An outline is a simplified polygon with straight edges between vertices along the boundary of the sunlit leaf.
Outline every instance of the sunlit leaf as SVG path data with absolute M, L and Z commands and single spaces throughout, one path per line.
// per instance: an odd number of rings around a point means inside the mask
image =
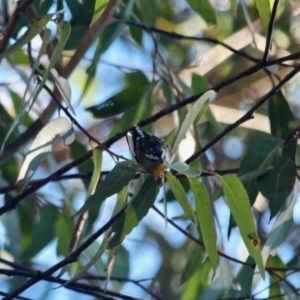
M 158 191 L 158 187 L 154 177 L 153 176 L 149 176 L 144 183 L 139 191 L 130 203 L 125 212 L 112 227 L 113 236 L 110 240 L 108 244 L 108 248 L 110 249 L 120 244 L 124 239 L 138 224 L 146 215 L 153 204 L 157 195 Z
M 18 176 L 17 183 L 24 179 L 27 181 L 32 177 L 36 170 L 43 160 L 48 153 L 52 151 L 52 146 L 57 136 L 61 136 L 64 140 L 67 145 L 71 144 L 74 140 L 75 136 L 72 124 L 68 119 L 62 117 L 53 120 L 46 125 L 42 129 L 35 138 L 25 159 L 22 166 Z
M 254 0 L 254 2 L 259 13 L 260 18 L 264 28 L 266 32 L 268 31 L 268 27 L 270 19 L 271 12 L 270 8 L 270 4 L 269 0 Z
M 237 0 L 230 0 L 232 11 L 233 15 L 236 16 L 237 10 Z
M 167 164 L 167 168 L 168 167 L 176 171 L 181 174 L 183 174 L 187 176 L 199 176 L 201 173 L 198 169 L 191 167 L 185 163 L 183 162 L 176 162 L 173 164 Z
M 89 196 L 94 194 L 101 174 L 102 158 L 102 151 L 96 148 L 93 148 L 93 159 L 94 167 L 92 176 L 88 190 L 86 196 L 86 201 Z
M 32 21 L 28 29 L 16 42 L 1 53 L 0 54 L 0 60 L 18 50 L 22 47 L 28 43 L 37 35 L 43 30 L 46 25 L 52 18 L 55 14 L 49 14 L 37 19 L 32 20 Z
M 50 74 L 56 85 L 63 99 L 63 100 L 67 105 L 71 112 L 75 115 L 77 115 L 76 114 L 71 104 L 71 88 L 70 84 L 67 79 L 66 79 L 59 75 L 57 71 L 54 68 L 50 70 Z
M 209 196 L 205 187 L 204 184 L 197 179 L 192 177 L 188 177 L 190 185 L 194 195 L 195 201 L 196 210 L 195 214 L 197 219 L 197 222 L 199 227 L 206 251 L 210 259 L 212 267 L 215 273 L 218 263 L 217 243 L 216 232 Z
M 296 178 L 296 167 L 294 161 L 286 157 L 281 157 L 274 169 L 267 173 L 261 176 L 257 179 L 258 185 L 259 190 L 265 198 L 266 197 L 269 201 L 270 215 L 271 220 L 278 212 L 282 206 L 285 202 L 288 196 L 291 192 L 293 190 Z
M 195 218 L 194 213 L 188 201 L 188 199 L 186 193 L 181 184 L 179 180 L 169 172 L 166 173 L 166 178 L 169 185 L 173 193 L 183 209 L 188 218 L 193 222 L 195 222 Z
M 229 174 L 219 177 L 222 182 L 223 187 L 225 196 L 227 200 L 230 210 L 237 225 L 240 231 L 241 235 L 249 253 L 254 259 L 257 265 L 261 275 L 264 279 L 265 271 L 261 253 L 260 252 L 260 240 L 258 235 L 256 229 L 249 199 L 247 193 L 242 184 L 240 180 L 234 175 Z
M 192 106 L 188 112 L 183 122 L 180 127 L 179 131 L 174 142 L 173 149 L 174 150 L 178 149 L 179 144 L 185 136 L 186 133 L 195 120 L 204 102 L 208 101 L 208 100 L 211 96 L 215 95 L 215 91 L 209 90 L 200 97 Z
M 106 6 L 109 1 L 107 0 L 95 0 L 95 7 L 93 17 L 90 25 L 91 25 L 100 17 L 104 10 Z

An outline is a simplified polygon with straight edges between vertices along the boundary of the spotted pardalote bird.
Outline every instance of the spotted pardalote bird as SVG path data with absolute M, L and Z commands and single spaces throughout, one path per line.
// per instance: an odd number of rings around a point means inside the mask
M 170 146 L 161 139 L 151 134 L 145 132 L 135 125 L 133 129 L 128 132 L 126 138 L 130 149 L 135 159 L 147 172 L 152 174 L 159 178 L 163 179 L 164 175 L 164 172 L 166 168 L 166 164 L 170 163 L 171 161 L 172 154 Z

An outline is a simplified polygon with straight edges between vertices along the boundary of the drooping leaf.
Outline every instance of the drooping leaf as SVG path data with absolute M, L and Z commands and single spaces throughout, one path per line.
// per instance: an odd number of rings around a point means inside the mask
M 157 195 L 158 191 L 158 187 L 154 177 L 153 176 L 149 176 L 144 183 L 141 188 L 136 195 L 132 200 L 126 209 L 125 212 L 112 227 L 113 236 L 108 243 L 108 250 L 120 244 L 124 239 L 138 224 L 146 215 L 153 204 Z
M 66 79 L 58 74 L 58 73 L 54 68 L 50 70 L 50 74 L 56 85 L 62 97 L 64 102 L 65 102 L 72 113 L 76 116 L 76 114 L 71 104 L 71 88 L 70 84 L 67 79 Z
M 22 47 L 28 43 L 37 35 L 41 32 L 46 25 L 52 18 L 55 14 L 49 14 L 40 18 L 32 20 L 32 21 L 27 31 L 12 45 L 0 54 L 0 61 L 7 56 L 18 50 Z
M 196 12 L 208 23 L 212 23 L 214 24 L 216 23 L 216 19 L 215 12 L 212 7 L 209 1 L 207 0 L 200 0 L 202 1 L 194 0 L 187 0 L 187 2 L 193 9 Z
M 253 171 L 263 170 L 269 168 L 271 169 L 274 168 L 278 161 L 281 153 L 281 145 L 283 144 L 283 140 L 276 138 L 271 137 L 269 138 L 263 139 L 257 142 L 249 151 L 245 156 L 242 161 L 240 167 L 238 175 L 239 177 L 245 174 L 249 173 Z M 248 193 L 251 204 L 253 204 L 255 200 L 258 193 L 257 180 L 255 179 L 244 185 Z
M 295 119 L 293 113 L 292 113 L 289 105 L 282 93 L 283 92 L 277 92 L 276 95 L 272 97 L 268 103 L 268 110 L 270 122 L 271 131 L 272 135 L 273 135 L 279 138 L 285 139 L 292 134 L 294 130 L 295 124 L 294 125 Z
M 124 112 L 137 105 L 141 99 L 141 98 L 145 91 L 147 84 L 140 84 L 140 85 L 128 87 L 114 96 L 108 99 L 100 104 L 95 106 L 89 107 L 86 110 L 92 113 L 95 118 L 105 118 L 113 116 Z
M 173 148 L 173 152 L 174 151 L 178 148 L 179 144 L 185 136 L 186 133 L 195 120 L 204 102 L 208 101 L 208 100 L 211 96 L 215 95 L 215 91 L 209 90 L 200 97 L 192 106 L 186 115 L 186 116 L 183 122 L 180 127 L 179 131 L 174 142 Z
M 86 200 L 87 200 L 89 196 L 94 194 L 101 174 L 102 158 L 102 151 L 96 148 L 94 148 L 93 151 L 93 159 L 94 167 L 92 176 L 88 190 L 86 196 Z
M 230 0 L 232 12 L 234 16 L 236 16 L 237 10 L 237 0 Z
M 271 220 L 278 212 L 282 206 L 285 202 L 288 196 L 291 192 L 293 190 L 296 178 L 296 168 L 295 164 L 292 160 L 284 156 L 280 158 L 280 159 L 274 169 L 267 173 L 261 176 L 257 179 L 258 185 L 259 190 L 265 198 L 266 197 L 269 201 L 270 215 Z
M 18 176 L 17 183 L 26 178 L 26 182 L 31 178 L 38 167 L 48 153 L 52 151 L 52 146 L 57 136 L 61 136 L 64 140 L 67 145 L 71 144 L 74 140 L 75 136 L 72 124 L 68 119 L 62 117 L 53 120 L 46 125 L 42 129 L 35 138 L 25 159 L 22 166 Z
M 65 46 L 65 50 L 71 50 L 75 49 L 82 40 L 82 39 L 89 27 L 91 23 L 95 10 L 96 0 L 86 0 L 80 1 L 66 0 L 68 6 L 71 12 L 72 17 L 69 22 L 70 22 L 70 36 Z
M 109 1 L 107 0 L 95 0 L 95 5 L 94 12 L 92 20 L 90 24 L 91 25 L 101 16 L 106 6 Z
M 31 243 L 24 252 L 23 255 L 24 258 L 30 258 L 34 256 L 39 252 L 54 239 L 55 235 L 55 223 L 58 216 L 58 209 L 52 205 L 48 203 L 42 210 L 39 223 L 35 228 L 34 233 L 33 231 Z
M 270 4 L 269 0 L 254 0 L 254 2 L 258 11 L 261 21 L 266 32 L 268 31 L 268 27 L 271 13 Z
M 191 167 L 187 164 L 183 162 L 176 162 L 173 164 L 167 164 L 167 168 L 168 167 L 176 171 L 181 174 L 183 174 L 187 176 L 199 176 L 201 173 L 198 169 Z
M 247 193 L 242 184 L 240 180 L 234 175 L 228 174 L 220 177 L 224 191 L 225 196 L 227 200 L 230 210 L 237 225 L 240 231 L 241 236 L 247 248 L 249 255 L 253 257 L 256 263 L 262 277 L 264 278 L 265 274 L 265 271 L 261 253 L 260 252 L 260 240 L 258 235 L 256 229 L 249 199 Z
M 204 254 L 200 246 L 195 244 L 194 244 L 192 248 L 190 254 L 189 252 L 188 260 L 182 273 L 180 282 L 181 284 L 184 283 L 192 277 L 195 272 L 199 269 L 204 262 L 203 263 Z M 208 264 L 211 266 L 211 263 Z
M 194 195 L 195 201 L 196 210 L 195 214 L 197 219 L 197 221 L 201 234 L 204 244 L 206 250 L 211 262 L 211 265 L 215 273 L 218 264 L 217 241 L 214 220 L 211 208 L 211 205 L 208 193 L 203 183 L 197 179 L 192 177 L 188 177 L 190 185 Z
M 224 297 L 225 298 L 229 299 L 233 299 L 245 297 L 251 295 L 252 283 L 252 281 L 254 273 L 254 268 L 247 265 L 243 265 L 236 278 L 235 283 L 237 286 L 237 288 L 231 288 L 228 292 Z M 254 259 L 250 256 L 247 257 L 246 263 L 255 265 L 255 263 Z
M 195 218 L 194 213 L 188 201 L 187 196 L 179 180 L 169 172 L 166 173 L 166 178 L 169 185 L 173 193 L 183 209 L 183 210 L 187 216 L 191 221 L 195 223 Z
M 124 161 L 117 164 L 113 169 L 106 177 L 105 179 L 100 182 L 94 194 L 90 196 L 84 204 L 75 215 L 77 215 L 88 210 L 89 210 L 105 200 L 107 198 L 121 191 L 123 187 L 127 185 L 132 179 L 136 173 L 130 169 L 131 164 L 132 166 L 132 161 Z
M 279 248 L 286 239 L 291 228 L 293 224 L 293 210 L 297 200 L 298 196 L 298 183 L 296 183 L 294 189 L 293 195 L 290 202 L 285 210 L 282 211 L 279 215 L 262 249 L 262 254 L 264 262 L 266 262 L 270 254 L 274 256 L 276 255 Z
M 70 242 L 74 229 L 74 224 L 72 220 L 71 221 L 71 217 L 63 212 L 59 214 L 59 216 L 56 221 L 55 225 L 55 229 L 57 238 L 57 249 L 56 251 L 58 255 L 61 255 L 65 256 L 68 254 L 68 250 Z
M 180 299 L 182 300 L 189 299 L 198 299 L 199 297 L 200 292 L 205 289 L 209 280 L 209 272 L 211 268 L 211 263 L 209 258 L 207 257 L 203 263 L 199 266 L 197 261 L 196 261 L 190 256 L 189 260 L 183 272 L 185 274 L 181 280 L 181 282 L 185 282 L 184 278 L 188 278 L 188 280 L 185 288 L 182 294 Z M 194 262 L 196 267 L 194 271 L 192 263 Z M 200 257 L 199 253 L 194 253 L 197 255 Z M 194 249 L 196 252 L 195 248 L 197 248 L 196 246 Z M 197 259 L 197 257 L 194 258 Z

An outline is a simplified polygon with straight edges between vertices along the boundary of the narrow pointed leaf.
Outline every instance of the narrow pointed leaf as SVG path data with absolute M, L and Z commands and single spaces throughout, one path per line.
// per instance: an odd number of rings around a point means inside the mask
M 260 242 L 256 229 L 249 199 L 247 193 L 240 180 L 234 175 L 229 174 L 227 175 L 218 177 L 220 178 L 229 207 L 235 221 L 240 231 L 241 236 L 248 250 L 249 255 L 253 257 L 256 263 L 262 277 L 264 278 L 265 274 L 265 271 L 261 253 L 259 248 Z
M 94 148 L 93 151 L 93 159 L 94 167 L 92 176 L 88 190 L 86 196 L 86 201 L 89 196 L 94 194 L 95 191 L 101 174 L 102 158 L 102 151 L 96 148 Z
M 217 241 L 214 220 L 211 208 L 210 200 L 206 189 L 203 183 L 192 177 L 188 177 L 190 185 L 194 195 L 195 200 L 196 212 L 196 216 L 198 224 L 205 247 L 205 248 L 210 259 L 212 267 L 215 273 L 218 264 Z
M 175 150 L 178 148 L 179 144 L 185 136 L 186 133 L 189 129 L 195 120 L 198 115 L 199 118 L 198 114 L 204 102 L 208 101 L 209 98 L 216 94 L 213 90 L 209 90 L 200 97 L 192 106 L 188 112 L 183 122 L 177 135 L 173 146 L 173 150 Z
M 52 151 L 52 146 L 57 136 L 61 136 L 64 140 L 67 145 L 72 143 L 74 141 L 75 137 L 74 131 L 71 123 L 68 119 L 64 118 L 58 118 L 53 120 L 43 127 L 34 140 L 20 170 L 19 175 L 17 181 L 18 182 L 26 178 L 26 182 L 30 179 L 47 154 Z M 28 173 L 31 172 L 31 174 Z
M 259 190 L 265 198 L 266 197 L 269 201 L 270 215 L 271 220 L 278 212 L 285 202 L 287 198 L 293 189 L 296 178 L 296 167 L 294 161 L 286 157 L 281 157 L 278 163 L 273 170 L 259 177 L 257 181 Z
M 112 248 L 119 245 L 124 239 L 138 224 L 146 215 L 153 204 L 157 195 L 158 191 L 158 187 L 154 177 L 150 175 L 146 180 L 137 194 L 132 200 L 126 209 L 124 214 L 120 218 L 112 227 L 112 232 L 114 232 L 114 235 L 108 243 L 108 249 Z
M 176 171 L 181 174 L 183 174 L 187 176 L 199 176 L 201 173 L 198 169 L 191 167 L 187 164 L 183 162 L 176 162 L 173 164 L 167 164 L 167 168 L 168 167 Z
M 121 191 L 132 179 L 135 175 L 136 172 L 123 168 L 130 165 L 131 161 L 125 161 L 116 165 L 111 172 L 107 175 L 105 179 L 101 181 L 96 190 L 94 194 L 90 196 L 84 204 L 75 215 L 75 216 L 92 208 L 96 206 L 107 198 Z
M 270 2 L 267 0 L 254 0 L 254 2 L 259 13 L 260 18 L 264 28 L 266 32 L 268 31 L 268 27 L 271 13 L 270 6 Z
M 195 223 L 195 218 L 194 213 L 188 201 L 188 199 L 186 193 L 181 184 L 179 180 L 169 172 L 167 172 L 166 175 L 167 181 L 176 199 L 177 199 L 181 206 L 183 210 L 187 216 L 191 221 Z
M 262 250 L 262 254 L 264 262 L 266 262 L 270 254 L 274 256 L 276 255 L 279 248 L 286 239 L 291 228 L 294 223 L 293 218 L 293 213 L 294 207 L 297 201 L 298 195 L 298 183 L 295 183 L 295 185 L 292 198 L 286 209 L 280 213 L 264 245 Z
M 24 34 L 24 35 L 19 38 L 12 46 L 8 47 L 5 51 L 0 54 L 0 60 L 16 51 L 28 43 L 37 35 L 41 32 L 46 25 L 52 18 L 55 14 L 49 14 L 37 19 L 34 19 L 31 23 L 29 28 Z

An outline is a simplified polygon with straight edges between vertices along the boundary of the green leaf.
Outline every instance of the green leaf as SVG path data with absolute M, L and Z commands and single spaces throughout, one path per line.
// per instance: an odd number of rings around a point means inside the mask
M 252 286 L 252 282 L 254 273 L 254 268 L 251 267 L 247 265 L 243 265 L 240 271 L 239 272 L 237 277 L 235 281 L 237 286 L 237 288 L 231 288 L 228 292 L 224 297 L 224 298 L 228 299 L 232 299 L 247 298 L 247 296 L 251 295 Z M 254 259 L 250 256 L 249 255 L 245 263 L 251 264 L 255 265 Z
M 211 282 L 209 284 L 205 290 L 201 293 L 201 297 L 197 297 L 197 299 L 201 300 L 216 299 L 221 299 L 223 294 L 232 286 L 232 268 L 229 263 L 228 260 L 220 256 L 219 261 L 218 276 Z
M 188 177 L 195 199 L 196 213 L 197 222 L 200 229 L 201 234 L 204 244 L 206 250 L 211 262 L 211 265 L 215 273 L 216 269 L 218 265 L 217 240 L 216 236 L 214 220 L 211 208 L 210 200 L 206 189 L 203 183 L 192 177 Z
M 268 31 L 268 29 L 270 18 L 271 12 L 270 5 L 270 1 L 266 0 L 254 0 L 254 2 L 258 11 L 261 21 L 266 32 Z
M 176 162 L 173 164 L 166 164 L 167 166 L 168 167 L 176 171 L 181 174 L 183 174 L 189 176 L 199 176 L 201 173 L 198 169 L 191 167 L 187 164 L 183 162 Z
M 296 177 L 296 167 L 294 161 L 286 157 L 281 157 L 279 161 L 273 170 L 261 176 L 257 179 L 258 185 L 259 190 L 265 198 L 266 197 L 269 201 L 270 215 L 271 220 L 278 212 L 282 206 L 293 189 L 295 183 Z
M 92 25 L 102 14 L 109 1 L 107 0 L 96 0 L 95 3 L 95 5 L 93 17 L 90 25 Z
M 94 194 L 90 196 L 84 204 L 75 215 L 75 216 L 90 209 L 94 207 L 98 204 L 103 202 L 107 198 L 121 191 L 132 179 L 135 175 L 135 172 L 130 170 L 129 169 L 132 164 L 132 161 L 124 161 L 117 164 L 113 169 L 106 177 L 105 179 L 101 181 L 96 190 Z
M 141 84 L 129 87 L 112 97 L 108 99 L 100 104 L 86 108 L 86 110 L 92 113 L 95 118 L 105 118 L 113 116 L 121 113 L 126 111 L 135 106 L 140 102 L 141 98 L 145 91 L 148 84 Z
M 22 183 L 26 185 L 37 169 L 41 163 L 48 153 L 52 151 L 52 146 L 57 136 L 61 136 L 64 140 L 67 145 L 72 143 L 75 138 L 75 134 L 73 129 L 72 124 L 68 119 L 62 117 L 53 120 L 46 125 L 42 129 L 35 138 L 25 159 L 22 165 L 17 181 L 18 182 L 22 181 Z
M 245 174 L 255 171 L 264 170 L 270 168 L 270 169 L 274 168 L 278 161 L 281 153 L 281 147 L 283 143 L 283 140 L 276 138 L 271 137 L 269 138 L 263 139 L 257 142 L 249 151 L 245 156 L 242 161 L 240 167 L 238 175 L 239 177 Z M 255 179 L 244 185 L 248 193 L 251 204 L 253 204 L 255 200 L 258 193 L 257 181 L 255 177 Z
M 186 115 L 186 116 L 183 122 L 180 127 L 179 131 L 174 142 L 173 149 L 173 151 L 175 151 L 179 145 L 179 144 L 185 136 L 186 133 L 195 120 L 198 115 L 198 113 L 202 107 L 203 103 L 207 101 L 211 96 L 215 95 L 215 91 L 209 90 L 200 97 L 192 106 Z
M 25 258 L 30 258 L 34 256 L 39 253 L 42 249 L 52 241 L 55 236 L 55 226 L 56 220 L 58 216 L 58 211 L 56 207 L 48 203 L 42 210 L 39 223 L 36 227 L 32 235 L 31 243 L 24 252 L 22 256 Z
M 61 255 L 65 256 L 69 253 L 68 252 L 70 241 L 74 231 L 74 224 L 70 216 L 64 213 L 61 213 L 56 221 L 55 228 L 57 239 L 57 255 Z
M 0 61 L 7 56 L 18 50 L 22 47 L 28 43 L 37 35 L 43 30 L 46 25 L 52 18 L 55 14 L 49 14 L 40 18 L 32 20 L 32 21 L 29 28 L 28 29 L 15 43 L 0 54 Z
M 276 94 L 276 95 L 272 97 L 268 103 L 268 110 L 270 122 L 271 131 L 272 135 L 273 135 L 279 138 L 285 139 L 290 136 L 294 132 L 295 126 L 295 119 L 293 114 L 288 103 L 283 95 L 281 91 Z
M 237 1 L 235 0 L 230 0 L 232 11 L 233 14 L 236 18 L 237 8 Z
M 260 242 L 256 229 L 253 215 L 251 209 L 250 202 L 247 193 L 242 184 L 240 180 L 234 175 L 228 174 L 229 175 L 219 176 L 219 177 L 222 182 L 223 189 L 231 212 L 236 223 L 240 231 L 240 233 L 249 253 L 254 259 L 257 265 L 261 275 L 264 279 L 265 273 L 264 266 L 259 246 Z
M 199 299 L 199 296 L 201 292 L 201 290 L 204 290 L 210 280 L 209 278 L 211 266 L 210 259 L 207 257 L 203 263 L 199 266 L 195 270 L 190 276 L 188 281 L 180 298 L 181 300 L 192 299 Z
M 102 151 L 96 148 L 93 148 L 93 159 L 94 167 L 92 177 L 88 189 L 85 201 L 91 195 L 93 195 L 97 186 L 101 174 L 102 158 Z
M 113 226 L 111 231 L 115 233 L 108 243 L 108 249 L 112 248 L 119 245 L 124 239 L 132 230 L 132 229 L 138 225 L 141 220 L 145 217 L 149 210 L 152 206 L 156 198 L 158 191 L 158 187 L 154 177 L 153 176 L 149 176 L 144 183 L 139 191 L 130 203 L 124 213 Z
M 188 260 L 182 273 L 181 276 L 180 284 L 184 283 L 191 278 L 194 274 L 200 268 L 203 263 L 203 259 L 204 257 L 203 252 L 200 246 L 196 244 L 194 244 L 191 251 L 188 256 Z M 211 266 L 210 260 L 209 263 L 209 270 Z
M 71 50 L 76 49 L 78 45 L 82 40 L 82 39 L 89 27 L 91 23 L 94 14 L 95 4 L 96 0 L 86 0 L 80 1 L 66 0 L 68 6 L 71 12 L 72 16 L 70 23 L 71 29 L 69 38 L 65 46 L 65 50 Z
M 295 186 L 292 198 L 286 209 L 281 212 L 278 217 L 265 243 L 262 250 L 262 254 L 264 262 L 266 262 L 270 254 L 274 256 L 276 255 L 279 248 L 286 239 L 294 222 L 293 219 L 293 210 L 295 205 L 297 201 L 298 193 L 298 183 L 296 183 Z
M 216 24 L 216 19 L 215 12 L 212 7 L 209 1 L 210 0 L 200 0 L 202 1 L 196 0 L 187 0 L 187 3 L 191 6 L 193 10 L 199 14 L 207 23 L 211 23 Z
M 166 172 L 166 178 L 169 185 L 173 193 L 183 209 L 183 210 L 189 219 L 194 223 L 195 223 L 195 218 L 194 213 L 188 201 L 188 199 L 186 193 L 181 184 L 179 180 L 169 172 Z

